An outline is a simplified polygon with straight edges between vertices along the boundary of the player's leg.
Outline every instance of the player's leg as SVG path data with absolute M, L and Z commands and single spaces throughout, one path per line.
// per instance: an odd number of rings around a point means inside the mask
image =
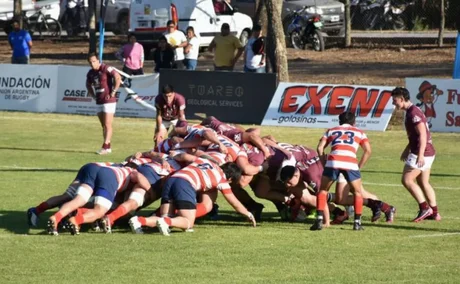
M 211 192 L 206 192 L 201 194 L 201 200 L 200 202 L 196 204 L 196 214 L 195 218 L 199 218 L 204 216 L 211 212 L 216 205 L 214 205 L 215 200 L 216 202 L 217 196 L 217 191 L 209 191 Z
M 441 217 L 438 211 L 435 192 L 429 181 L 430 177 L 431 170 L 432 169 L 428 168 L 423 170 L 419 176 L 417 176 L 417 182 L 418 184 L 422 189 L 427 200 L 429 205 L 433 211 L 431 215 L 426 218 L 430 219 L 433 219 L 437 221 L 441 221 Z
M 154 135 L 153 140 L 155 144 L 155 146 L 159 145 L 162 141 L 166 139 L 167 137 L 169 126 L 169 122 L 167 122 L 163 121 L 162 124 L 158 125 L 154 132 Z M 168 127 L 165 125 L 168 124 Z
M 260 176 L 254 188 L 254 192 L 256 196 L 256 197 L 269 200 L 273 202 L 279 202 L 283 203 L 287 201 L 287 199 L 288 199 L 286 195 L 279 192 L 271 189 L 271 183 L 268 177 L 266 176 Z
M 50 234 L 57 235 L 57 226 L 62 219 L 75 210 L 85 205 L 88 201 L 93 193 L 93 190 L 91 186 L 87 184 L 81 184 L 77 190 L 77 195 L 70 201 L 64 204 L 63 205 L 58 212 L 51 216 L 48 221 L 48 231 Z
M 419 211 L 417 215 L 413 220 L 414 222 L 418 222 L 423 220 L 433 214 L 432 210 L 426 200 L 422 190 L 416 181 L 417 177 L 421 174 L 422 171 L 418 169 L 406 164 L 404 167 L 402 178 L 402 183 L 412 196 L 417 202 L 419 206 Z
M 72 200 L 75 196 L 78 188 L 80 184 L 78 181 L 73 181 L 69 186 L 65 192 L 60 195 L 55 196 L 51 197 L 37 205 L 36 207 L 32 207 L 27 210 L 27 217 L 29 226 L 33 227 L 37 227 L 39 219 L 39 215 L 48 210 L 52 209 Z
M 350 190 L 351 190 L 354 196 L 354 207 L 355 211 L 354 220 L 353 230 L 362 230 L 361 219 L 363 207 L 363 199 L 361 190 L 362 188 L 362 184 L 361 175 L 359 171 L 352 170 L 343 171 L 345 178 L 350 186 Z
M 317 218 L 314 224 L 310 228 L 310 230 L 320 230 L 323 228 L 323 224 L 326 228 L 330 223 L 329 216 L 329 212 L 327 204 L 328 192 L 330 188 L 334 182 L 338 177 L 340 171 L 330 168 L 325 168 L 322 175 L 320 188 L 317 194 L 316 206 L 317 210 Z

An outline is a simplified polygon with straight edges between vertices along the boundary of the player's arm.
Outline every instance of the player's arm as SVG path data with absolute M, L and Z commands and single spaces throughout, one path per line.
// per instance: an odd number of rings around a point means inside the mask
M 90 78 L 87 78 L 86 85 L 88 95 L 95 99 L 95 96 L 94 89 L 89 79 Z
M 214 50 L 216 46 L 215 39 L 213 39 L 210 44 L 208 48 L 209 53 L 210 52 L 214 52 L 212 51 Z
M 180 163 L 184 163 L 189 164 L 193 163 L 197 158 L 197 156 L 187 153 L 182 153 L 174 155 L 174 153 L 173 152 L 171 156 L 175 159 L 173 160 L 175 160 Z
M 419 147 L 418 151 L 417 164 L 419 167 L 423 167 L 424 163 L 424 155 L 427 143 L 427 140 L 426 127 L 425 123 L 418 123 L 415 127 L 415 129 L 417 133 L 419 136 Z
M 209 129 L 205 129 L 203 133 L 203 137 L 204 139 L 209 141 L 212 143 L 219 145 L 219 149 L 221 153 L 225 154 L 229 153 L 228 152 L 225 145 L 224 146 L 222 142 L 220 142 L 216 134 L 213 130 Z
M 291 157 L 292 154 L 287 150 L 282 147 L 281 147 L 274 141 L 268 137 L 263 137 L 262 140 L 266 145 L 270 146 L 279 150 L 283 152 L 287 157 Z
M 114 85 L 112 90 L 110 94 L 111 97 L 114 97 L 119 88 L 121 84 L 121 75 L 117 72 L 116 72 L 114 68 L 110 67 L 107 70 L 111 73 L 110 74 L 114 80 Z M 113 69 L 114 70 L 110 71 L 109 70 Z
M 243 140 L 243 142 L 247 142 L 244 140 L 248 140 L 247 141 L 255 146 L 264 153 L 265 158 L 268 158 L 270 155 L 270 153 L 262 139 L 256 132 L 243 132 L 243 136 L 247 136 Z
M 162 123 L 161 109 L 158 104 L 157 106 L 156 104 L 156 125 L 155 134 L 159 133 Z
M 371 155 L 371 147 L 369 142 L 366 138 L 361 144 L 361 146 L 363 150 L 364 151 L 362 156 L 358 165 L 360 169 L 366 164 Z
M 237 158 L 236 163 L 238 167 L 242 170 L 244 175 L 246 175 L 253 176 L 264 170 L 263 166 L 255 166 L 249 163 L 248 159 L 246 157 L 242 156 L 241 156 Z
M 242 205 L 240 201 L 236 198 L 231 189 L 229 185 L 228 184 L 228 188 L 221 190 L 222 193 L 227 202 L 235 209 L 235 211 L 247 217 L 254 227 L 256 226 L 256 222 L 254 217 L 251 212 L 248 211 L 245 206 Z
M 131 182 L 132 182 L 135 184 L 139 185 L 139 188 L 140 187 L 146 191 L 150 190 L 151 186 L 149 182 L 145 177 L 145 176 L 140 173 L 136 171 L 133 171 L 130 175 Z
M 321 138 L 317 146 L 317 151 L 319 158 L 320 156 L 321 161 L 323 164 L 324 165 L 326 159 L 326 155 L 325 155 L 324 151 L 327 145 L 327 139 L 323 137 L 324 138 Z

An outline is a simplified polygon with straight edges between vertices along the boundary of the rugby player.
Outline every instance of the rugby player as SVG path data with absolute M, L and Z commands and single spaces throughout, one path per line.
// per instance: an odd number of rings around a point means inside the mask
M 241 174 L 241 170 L 233 163 L 227 163 L 221 167 L 207 159 L 197 158 L 194 163 L 176 172 L 166 181 L 162 194 L 161 217 L 154 216 L 146 218 L 142 217 L 135 217 L 131 218 L 129 223 L 134 233 L 142 233 L 142 226 L 152 227 L 156 226 L 163 235 L 169 235 L 170 231 L 170 227 L 174 227 L 189 231 L 193 228 L 196 214 L 196 193 L 200 191 L 204 192 L 217 190 L 221 191 L 226 199 L 238 213 L 245 215 L 254 226 L 256 226 L 256 222 L 253 215 L 236 199 L 231 190 L 229 183 L 233 180 L 238 180 Z M 177 217 L 168 217 L 176 210 L 177 210 Z
M 317 218 L 315 222 L 309 230 L 319 230 L 330 225 L 329 214 L 327 206 L 327 198 L 329 189 L 342 173 L 350 186 L 354 197 L 354 206 L 355 212 L 353 230 L 362 230 L 361 218 L 363 205 L 362 188 L 362 183 L 360 169 L 365 165 L 371 154 L 371 146 L 365 133 L 356 127 L 354 127 L 355 117 L 353 113 L 346 111 L 339 115 L 339 122 L 340 126 L 328 129 L 320 140 L 317 149 L 318 154 L 324 161 L 326 158 L 324 151 L 326 146 L 331 145 L 331 152 L 327 156 L 327 160 L 322 175 L 320 188 L 317 197 Z M 356 153 L 360 145 L 363 148 L 364 152 L 362 157 L 358 164 Z
M 419 206 L 419 212 L 412 222 L 419 222 L 425 219 L 441 220 L 441 216 L 438 211 L 435 192 L 429 181 L 430 178 L 431 168 L 435 158 L 435 150 L 425 115 L 421 110 L 410 101 L 410 96 L 409 91 L 405 88 L 399 87 L 392 90 L 392 96 L 393 104 L 397 109 L 406 111 L 405 120 L 405 127 L 409 143 L 403 151 L 400 158 L 405 163 L 401 180 L 403 185 L 410 193 L 417 202 Z
M 88 61 L 92 69 L 87 73 L 86 86 L 89 95 L 95 99 L 98 107 L 97 114 L 103 130 L 103 137 L 104 141 L 101 149 L 97 151 L 97 154 L 104 155 L 112 152 L 111 145 L 111 140 L 113 131 L 112 124 L 116 108 L 117 99 L 116 95 L 121 83 L 121 77 L 114 68 L 105 64 L 101 63 L 95 53 L 90 53 L 88 57 Z

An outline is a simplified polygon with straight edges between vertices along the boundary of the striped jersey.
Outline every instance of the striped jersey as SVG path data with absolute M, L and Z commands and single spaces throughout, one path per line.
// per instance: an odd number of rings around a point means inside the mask
M 168 154 L 173 146 L 174 145 L 172 140 L 171 138 L 167 138 L 162 141 L 153 149 L 155 152 Z
M 206 150 L 206 154 L 210 156 L 214 159 L 221 165 L 225 164 L 227 162 L 235 162 L 239 156 L 247 156 L 242 150 L 239 145 L 227 137 L 222 135 L 217 135 L 219 141 L 227 148 L 227 154 L 221 153 L 219 149 L 219 145 L 215 144 L 210 144 Z
M 117 178 L 118 187 L 116 192 L 120 192 L 126 190 L 130 182 L 130 174 L 134 171 L 136 171 L 134 169 L 129 167 L 125 167 L 109 166 L 108 168 L 112 170 L 115 174 Z
M 232 192 L 228 181 L 225 175 L 220 167 L 214 163 L 206 159 L 201 158 L 197 158 L 193 163 L 186 167 L 174 173 L 172 176 L 173 177 L 181 178 L 188 181 L 193 186 L 196 191 L 202 191 L 204 192 L 216 189 L 221 191 L 224 194 L 228 194 Z
M 131 161 L 137 165 L 146 165 L 152 168 L 155 172 L 161 176 L 167 176 L 172 173 L 182 168 L 178 162 L 173 158 L 168 155 L 163 153 L 159 153 L 159 157 L 169 164 L 170 166 L 168 170 L 168 168 L 163 166 L 163 164 L 158 161 L 153 160 L 150 158 L 141 158 Z
M 184 140 L 189 140 L 203 137 L 204 131 L 208 129 L 213 131 L 215 131 L 211 129 L 199 124 L 196 124 L 192 125 L 188 125 L 187 128 L 187 134 L 184 138 Z
M 326 140 L 327 144 L 331 146 L 331 151 L 328 156 L 326 164 L 326 167 L 338 169 L 351 170 L 359 170 L 358 162 L 356 154 L 360 145 L 368 140 L 368 139 L 365 133 L 356 127 L 346 124 L 344 124 L 330 129 L 326 131 L 321 140 Z

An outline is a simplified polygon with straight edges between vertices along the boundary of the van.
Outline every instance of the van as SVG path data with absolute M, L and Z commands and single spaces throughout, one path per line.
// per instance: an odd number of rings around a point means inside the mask
M 130 8 L 130 31 L 136 35 L 137 41 L 144 45 L 156 43 L 158 40 L 167 29 L 166 25 L 168 20 L 172 20 L 178 23 L 178 29 L 184 32 L 188 26 L 194 27 L 195 33 L 200 39 L 200 47 L 208 47 L 215 35 L 219 34 L 222 23 L 228 23 L 232 34 L 239 38 L 243 45 L 246 45 L 252 26 L 252 19 L 247 15 L 240 13 L 224 0 L 132 0 Z

